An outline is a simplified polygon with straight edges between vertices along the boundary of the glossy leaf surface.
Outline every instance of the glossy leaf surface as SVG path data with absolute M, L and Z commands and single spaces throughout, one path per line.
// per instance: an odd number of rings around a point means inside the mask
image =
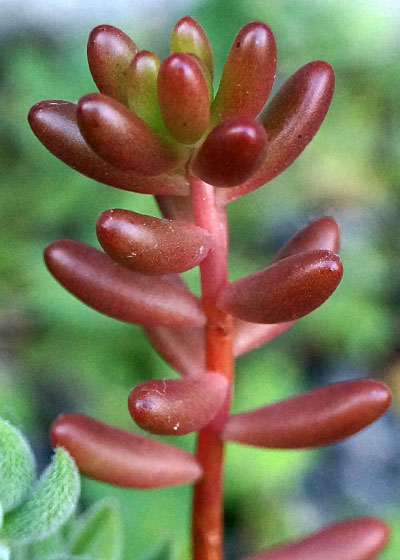
M 28 116 L 29 123 L 35 135 L 50 152 L 75 170 L 95 180 L 121 189 L 143 193 L 159 195 L 174 194 L 186 194 L 189 189 L 187 182 L 182 176 L 161 176 L 156 178 L 139 176 L 132 173 L 116 168 L 103 160 L 90 148 L 82 136 L 77 123 L 77 105 L 67 101 L 49 100 L 40 102 L 32 107 Z
M 51 273 L 66 289 L 83 302 L 102 313 L 123 321 L 148 325 L 196 326 L 204 323 L 204 316 L 197 298 L 167 277 L 151 277 L 138 274 L 115 263 L 104 253 L 90 246 L 71 240 L 59 240 L 49 245 L 45 252 L 45 262 Z
M 325 386 L 261 408 L 239 414 L 233 415 L 229 418 L 223 433 L 224 440 L 263 447 L 274 448 L 303 448 L 329 444 L 340 440 L 354 434 L 373 422 L 386 411 L 390 404 L 391 398 L 389 390 L 383 383 L 372 380 L 353 380 Z
M 203 135 L 208 127 L 210 110 L 209 90 L 205 76 L 199 63 L 194 56 L 188 53 L 173 53 L 166 58 L 161 65 L 158 75 L 158 94 L 162 115 L 168 129 L 173 137 L 180 142 L 186 144 L 192 144 L 198 141 Z
M 214 67 L 214 63 L 211 45 L 205 32 L 198 22 L 189 16 L 185 16 L 177 22 L 172 31 L 170 41 L 170 49 L 171 53 L 190 53 L 195 55 L 204 62 L 211 75 L 213 75 Z
M 127 92 L 128 104 L 132 111 L 149 125 L 154 130 L 161 130 L 165 128 L 163 122 L 157 94 L 157 77 L 160 66 L 160 62 L 157 56 L 153 53 L 149 51 L 139 51 L 135 56 L 127 70 Z
M 205 349 L 204 330 L 200 328 L 189 328 L 182 329 L 178 328 L 158 326 L 159 327 L 145 327 L 145 331 L 153 347 L 164 360 L 181 375 L 186 376 L 201 375 L 205 368 Z
M 54 423 L 51 432 L 51 438 L 53 445 L 65 447 L 74 458 L 82 473 L 92 478 L 119 486 L 133 488 L 154 488 L 195 482 L 202 472 L 194 457 L 181 449 L 127 431 L 121 430 L 80 414 L 61 415 Z
M 280 260 L 289 256 L 295 255 L 299 253 L 319 249 L 325 249 L 337 254 L 339 249 L 340 239 L 339 228 L 337 223 L 332 217 L 323 217 L 309 223 L 307 226 L 298 232 L 280 249 L 273 262 Z
M 92 76 L 100 92 L 110 96 L 124 103 L 126 102 L 126 72 L 128 67 L 137 51 L 135 43 L 124 33 L 120 30 L 110 25 L 99 25 L 91 31 L 89 38 L 87 48 L 87 52 L 89 65 Z
M 128 402 L 129 410 L 134 421 L 143 429 L 155 434 L 172 435 L 181 435 L 200 430 L 214 418 L 227 396 L 228 384 L 227 379 L 220 374 L 203 372 L 200 376 L 181 379 L 151 380 L 140 384 L 131 391 Z
M 381 520 L 367 517 L 360 518 L 350 519 L 331 525 L 305 538 L 287 543 L 263 553 L 246 558 L 245 560 L 372 560 L 384 547 L 389 537 L 389 529 Z
M 266 324 L 250 323 L 239 319 L 235 319 L 234 328 L 234 355 L 237 357 L 250 351 L 273 339 L 290 328 L 296 321 L 292 321 L 274 324 Z
M 334 74 L 332 68 L 328 63 L 321 61 L 313 61 L 302 67 L 287 80 L 262 112 L 259 118 L 264 125 L 268 135 L 269 142 L 266 156 L 262 165 L 254 176 L 234 191 L 227 193 L 228 200 L 232 200 L 268 182 L 289 166 L 299 155 L 309 143 L 322 123 L 330 104 L 334 87 Z
M 234 117 L 225 121 L 214 128 L 207 137 L 195 155 L 191 163 L 191 169 L 192 173 L 207 183 L 220 187 L 233 187 L 239 184 L 254 173 L 263 161 L 267 144 L 267 135 L 259 122 L 249 118 L 242 117 L 238 118 Z
M 221 292 L 217 304 L 221 309 L 242 320 L 258 323 L 276 323 L 292 321 L 306 315 L 318 307 L 333 293 L 340 281 L 343 272 L 339 257 L 330 251 L 322 250 L 317 250 L 291 256 L 281 260 L 260 271 L 231 283 Z
M 211 246 L 211 236 L 207 231 L 192 224 L 157 218 L 119 209 L 103 212 L 98 219 L 96 229 L 99 242 L 110 257 L 125 267 L 146 274 L 166 274 L 179 273 L 197 266 L 205 257 Z
M 276 68 L 276 46 L 274 37 L 271 30 L 264 23 L 255 21 L 247 24 L 240 29 L 233 42 L 225 64 L 219 88 L 212 107 L 212 122 L 217 123 L 234 116 L 256 117 L 263 107 L 272 89 Z
M 145 122 L 119 102 L 107 96 L 100 94 L 89 94 L 79 99 L 77 111 L 77 121 L 82 134 L 87 142 L 98 155 L 113 166 L 147 176 L 156 176 L 168 171 L 177 166 L 179 159 L 176 153 L 172 152 L 150 128 Z

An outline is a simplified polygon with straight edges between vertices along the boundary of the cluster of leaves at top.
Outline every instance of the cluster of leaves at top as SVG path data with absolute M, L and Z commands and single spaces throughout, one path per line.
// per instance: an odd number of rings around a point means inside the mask
M 204 186 L 212 191 L 219 211 L 229 202 L 263 185 L 288 167 L 314 136 L 326 114 L 333 94 L 334 76 L 329 63 L 314 60 L 295 72 L 264 108 L 275 78 L 276 48 L 272 32 L 264 23 L 252 22 L 241 28 L 233 41 L 217 93 L 213 95 L 213 56 L 206 34 L 197 21 L 185 16 L 173 27 L 170 44 L 171 54 L 161 62 L 154 53 L 139 49 L 123 32 L 106 24 L 93 29 L 88 41 L 89 68 L 100 93 L 85 94 L 77 104 L 65 101 L 41 101 L 30 110 L 29 121 L 36 136 L 54 155 L 84 175 L 117 188 L 156 196 L 163 218 L 147 216 L 123 209 L 111 209 L 99 215 L 96 234 L 104 252 L 73 240 L 58 240 L 47 247 L 44 258 L 51 273 L 69 291 L 92 308 L 117 319 L 142 325 L 155 349 L 183 377 L 144 382 L 131 391 L 128 408 L 134 421 L 149 433 L 175 436 L 201 430 L 211 423 L 228 398 L 230 384 L 223 372 L 210 371 L 205 348 L 205 325 L 211 322 L 207 299 L 200 300 L 187 289 L 179 274 L 219 255 L 214 230 L 207 227 L 207 214 L 196 209 L 195 198 Z M 282 248 L 268 268 L 230 283 L 216 278 L 217 289 L 212 307 L 232 319 L 234 326 L 234 356 L 238 356 L 274 338 L 320 305 L 334 292 L 341 278 L 338 226 L 333 218 L 323 217 L 307 225 Z M 303 448 L 329 444 L 356 433 L 379 417 L 390 404 L 390 392 L 378 381 L 362 379 L 337 383 L 262 408 L 226 417 L 217 434 L 221 440 L 270 448 Z M 205 475 L 203 465 L 191 454 L 162 442 L 113 427 L 80 414 L 61 415 L 52 425 L 52 444 L 66 448 L 86 476 L 130 488 L 153 488 L 199 481 Z M 299 541 L 252 556 L 252 560 L 316 560 L 323 557 L 332 560 L 367 560 L 375 557 L 388 538 L 387 526 L 375 518 L 358 518 L 338 523 Z

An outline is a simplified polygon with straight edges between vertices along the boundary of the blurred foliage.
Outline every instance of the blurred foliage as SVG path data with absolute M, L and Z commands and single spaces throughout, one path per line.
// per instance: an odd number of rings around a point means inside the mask
M 400 410 L 400 392 L 398 379 L 400 282 L 400 204 L 399 173 L 400 147 L 398 90 L 400 85 L 399 26 L 386 4 L 357 0 L 350 6 L 343 0 L 314 1 L 208 0 L 190 11 L 206 29 L 214 48 L 218 77 L 231 42 L 239 26 L 252 19 L 261 19 L 272 27 L 278 43 L 278 85 L 304 63 L 319 57 L 333 64 L 337 79 L 334 101 L 320 132 L 298 161 L 271 184 L 229 205 L 229 217 L 232 236 L 230 262 L 232 280 L 264 266 L 281 244 L 312 218 L 332 214 L 341 225 L 344 278 L 335 295 L 323 306 L 268 346 L 239 359 L 234 408 L 242 410 L 328 382 L 359 376 L 382 376 L 395 390 L 394 409 Z M 94 226 L 99 213 L 113 206 L 156 215 L 156 206 L 151 197 L 122 192 L 84 178 L 54 159 L 34 138 L 25 120 L 30 106 L 43 99 L 75 99 L 94 89 L 87 66 L 80 22 L 69 36 L 27 28 L 1 37 L 0 100 L 3 109 L 0 127 L 0 159 L 2 168 L 0 253 L 1 257 L 0 294 L 0 415 L 27 432 L 41 465 L 48 463 L 47 429 L 58 413 L 80 411 L 124 428 L 135 429 L 125 405 L 130 388 L 144 379 L 175 375 L 151 349 L 140 329 L 99 315 L 71 297 L 48 274 L 42 262 L 42 249 L 54 239 L 69 237 L 98 246 Z M 327 450 L 284 452 L 260 450 L 231 445 L 227 448 L 226 518 L 229 560 L 277 541 L 309 532 L 336 518 L 364 512 L 382 516 L 398 527 L 400 512 L 400 448 L 398 420 L 394 413 L 379 422 L 378 431 L 366 433 L 363 462 L 376 466 L 362 470 L 363 501 L 358 500 L 357 485 L 343 484 L 363 433 Z M 83 500 L 88 504 L 101 497 L 114 497 L 119 503 L 125 526 L 125 558 L 139 558 L 170 543 L 178 560 L 188 560 L 190 487 L 150 491 L 127 491 L 84 479 Z M 145 48 L 153 48 L 154 31 L 139 20 L 127 22 L 123 29 Z M 165 56 L 173 20 L 165 13 L 162 19 L 165 35 L 159 34 L 158 55 Z M 391 545 L 381 558 L 395 560 L 399 534 L 395 528 Z M 374 457 L 374 437 L 389 442 L 382 456 Z M 317 487 L 332 488 L 328 508 Z M 177 444 L 193 448 L 193 437 L 177 438 Z M 121 21 L 98 21 L 94 15 L 89 29 L 103 22 L 122 26 Z M 187 276 L 196 285 L 193 273 Z

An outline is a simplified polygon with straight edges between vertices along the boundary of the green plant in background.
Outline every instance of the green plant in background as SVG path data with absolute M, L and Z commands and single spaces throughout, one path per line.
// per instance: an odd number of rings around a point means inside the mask
M 78 471 L 73 460 L 65 449 L 57 448 L 50 464 L 37 481 L 35 463 L 32 451 L 28 443 L 20 432 L 6 421 L 0 419 L 0 502 L 1 512 L 0 535 L 0 560 L 114 560 L 120 556 L 122 545 L 122 539 L 119 516 L 114 504 L 109 501 L 96 502 L 85 514 L 73 516 L 78 502 L 80 490 L 80 479 Z
M 30 111 L 30 123 L 36 135 L 56 156 L 88 176 L 119 188 L 156 195 L 164 220 L 117 209 L 102 213 L 97 224 L 97 236 L 107 255 L 81 243 L 65 240 L 51 244 L 46 251 L 46 262 L 53 275 L 78 298 L 103 313 L 122 320 L 142 324 L 158 352 L 184 379 L 145 382 L 130 393 L 129 408 L 133 418 L 141 428 L 156 434 L 178 435 L 199 431 L 197 458 L 173 447 L 117 429 L 81 415 L 65 415 L 55 422 L 52 433 L 54 443 L 68 448 L 83 472 L 100 480 L 126 487 L 150 488 L 196 481 L 193 514 L 193 553 L 196 560 L 222 559 L 221 497 L 223 441 L 230 441 L 270 448 L 314 447 L 349 436 L 375 420 L 388 407 L 390 396 L 384 385 L 364 379 L 330 386 L 260 409 L 229 417 L 229 396 L 233 375 L 233 357 L 269 341 L 320 305 L 335 289 L 341 277 L 341 265 L 336 253 L 338 246 L 338 228 L 330 217 L 313 221 L 288 242 L 267 269 L 229 284 L 227 280 L 227 235 L 225 205 L 275 177 L 295 159 L 312 138 L 326 114 L 333 88 L 333 74 L 328 64 L 318 61 L 305 65 L 288 80 L 255 121 L 270 92 L 275 72 L 275 41 L 268 27 L 256 21 L 243 27 L 234 40 L 215 100 L 212 93 L 212 53 L 203 29 L 191 18 L 182 18 L 175 27 L 171 39 L 171 54 L 161 65 L 153 53 L 139 50 L 119 29 L 100 25 L 90 36 L 88 50 L 90 68 L 101 93 L 84 96 L 77 105 L 56 101 L 41 102 Z M 335 559 L 366 560 L 375 556 L 386 540 L 386 527 L 377 520 L 366 518 L 334 525 L 293 545 L 261 554 L 258 559 L 318 558 L 334 548 Z M 201 304 L 185 287 L 177 274 L 200 265 L 202 292 Z

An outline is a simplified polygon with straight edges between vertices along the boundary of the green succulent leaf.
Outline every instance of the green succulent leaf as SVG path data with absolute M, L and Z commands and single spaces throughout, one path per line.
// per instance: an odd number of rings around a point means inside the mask
M 5 518 L 2 532 L 5 538 L 16 543 L 32 543 L 44 539 L 54 533 L 65 523 L 76 507 L 80 491 L 80 480 L 78 471 L 70 455 L 62 448 L 57 448 L 51 464 L 45 470 L 34 488 L 28 500 L 17 509 L 9 513 Z
M 110 500 L 104 500 L 97 503 L 87 512 L 80 519 L 71 544 L 70 549 L 71 553 L 75 555 L 82 555 L 93 560 L 119 560 L 122 552 L 122 534 L 120 518 L 115 504 Z
M 26 496 L 34 480 L 35 474 L 35 464 L 32 452 L 27 442 L 19 430 L 10 425 L 7 421 L 0 419 L 0 478 L 1 482 L 0 489 L 0 500 L 3 512 L 5 513 L 19 506 Z

